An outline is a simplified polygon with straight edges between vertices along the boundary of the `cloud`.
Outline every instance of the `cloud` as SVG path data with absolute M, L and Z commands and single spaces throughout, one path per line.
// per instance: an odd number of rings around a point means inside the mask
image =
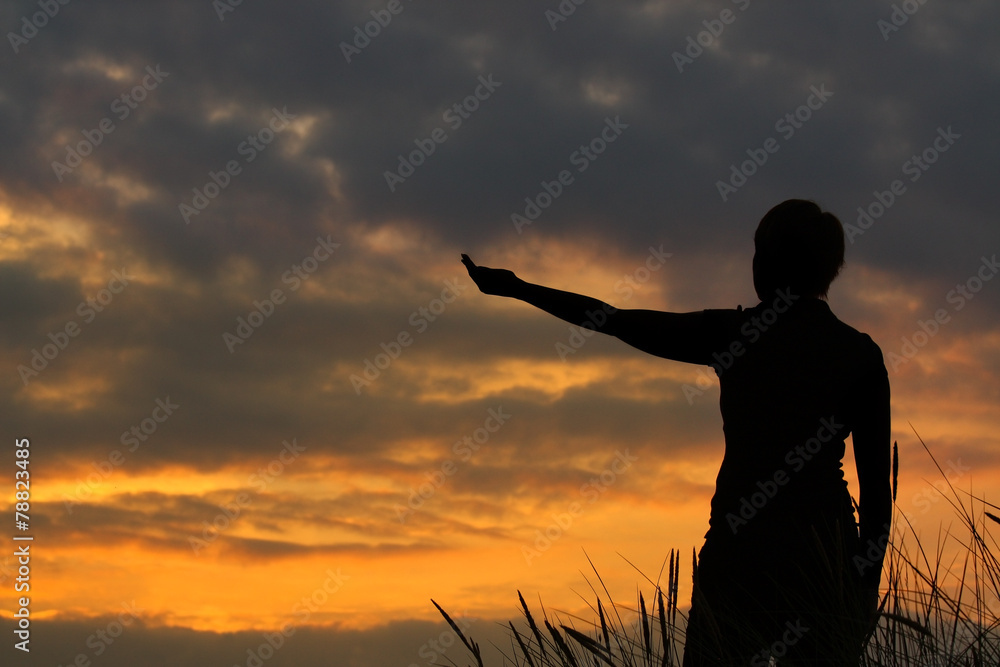
M 394 633 L 416 641 L 430 628 L 410 620 L 433 586 L 466 600 L 478 589 L 492 617 L 502 588 L 519 576 L 557 586 L 567 578 L 558 568 L 585 545 L 615 538 L 646 556 L 661 546 L 626 531 L 621 516 L 649 522 L 665 540 L 700 541 L 723 444 L 716 381 L 707 370 L 649 357 L 612 339 L 591 338 L 526 305 L 479 294 L 457 260 L 463 251 L 484 265 L 510 268 L 525 280 L 593 295 L 618 307 L 686 311 L 754 305 L 750 271 L 753 229 L 767 209 L 787 197 L 812 197 L 849 224 L 848 265 L 829 296 L 835 314 L 877 340 L 891 365 L 895 433 L 914 468 L 901 472 L 909 484 L 932 472 L 908 429 L 908 421 L 947 459 L 967 461 L 986 480 L 996 475 L 997 282 L 980 273 L 1000 249 L 991 184 L 998 139 L 988 110 L 996 107 L 995 3 L 927 3 L 886 38 L 879 26 L 892 8 L 862 4 L 773 7 L 746 1 L 586 3 L 553 24 L 557 3 L 408 3 L 347 61 L 344 48 L 382 6 L 369 3 L 242 3 L 220 17 L 211 3 L 70 3 L 4 62 L 0 98 L 0 356 L 6 432 L 31 436 L 34 464 L 47 471 L 33 502 L 35 523 L 59 549 L 46 564 L 72 585 L 52 599 L 47 661 L 67 663 L 80 650 L 117 579 L 178 628 L 141 625 L 108 650 L 108 661 L 169 654 L 175 664 L 239 660 L 252 636 L 196 631 L 255 627 L 284 613 L 282 590 L 250 595 L 276 571 L 341 559 L 369 576 L 322 619 L 395 624 L 366 631 L 307 629 L 269 664 L 304 664 L 333 655 L 344 664 L 423 663 L 415 649 L 391 654 Z M 518 551 L 625 448 L 641 458 L 547 555 L 524 569 Z M 253 499 L 198 559 L 188 542 L 242 492 Z M 512 416 L 465 460 L 456 445 L 482 429 L 491 408 Z M 403 523 L 396 512 L 449 461 L 458 466 Z M 261 475 L 292 439 L 307 448 L 260 489 Z M 1 10 L 0 23 L 15 31 L 38 4 L 20 1 Z M 184 603 L 163 562 L 190 575 L 197 601 Z M 706 43 L 679 72 L 690 39 Z M 718 182 L 735 187 L 723 202 Z

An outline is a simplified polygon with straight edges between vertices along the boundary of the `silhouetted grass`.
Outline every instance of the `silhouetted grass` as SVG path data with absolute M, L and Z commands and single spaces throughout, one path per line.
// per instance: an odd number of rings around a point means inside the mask
M 921 443 L 949 486 L 945 496 L 963 526 L 961 537 L 943 528 L 931 553 L 896 506 L 894 521 L 895 529 L 883 569 L 883 594 L 879 608 L 879 619 L 861 660 L 861 667 L 1000 666 L 1000 622 L 996 606 L 1000 598 L 1000 562 L 996 559 L 997 543 L 988 529 L 1000 530 L 1000 518 L 987 510 L 1000 508 L 955 488 L 918 434 Z M 643 577 L 651 587 L 648 599 L 640 589 L 635 609 L 616 605 L 599 574 L 594 570 L 600 590 L 589 581 L 596 602 L 586 601 L 593 612 L 591 620 L 568 615 L 566 619 L 551 618 L 542 606 L 541 627 L 518 591 L 524 619 L 522 630 L 509 621 L 510 649 L 499 647 L 505 664 L 529 667 L 577 667 L 610 665 L 614 667 L 664 667 L 681 665 L 687 616 L 678 610 L 677 590 L 680 573 L 680 551 L 670 550 L 666 584 Z M 461 633 L 442 608 L 434 603 L 482 667 L 479 647 Z M 959 544 L 959 557 L 949 563 L 942 562 L 947 545 Z M 894 444 L 892 489 L 895 503 L 898 459 Z

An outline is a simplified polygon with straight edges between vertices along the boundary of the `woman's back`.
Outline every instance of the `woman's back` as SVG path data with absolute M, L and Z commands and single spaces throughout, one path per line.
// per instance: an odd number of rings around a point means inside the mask
M 789 522 L 822 515 L 853 519 L 853 510 L 842 468 L 846 439 L 856 423 L 868 419 L 883 385 L 887 391 L 887 376 L 879 347 L 868 337 L 838 320 L 822 299 L 791 296 L 744 310 L 705 311 L 705 329 L 710 343 L 731 356 L 720 353 L 713 360 L 721 385 L 720 407 L 723 419 L 726 447 L 712 503 L 711 526 L 718 539 L 767 535 L 769 540 Z

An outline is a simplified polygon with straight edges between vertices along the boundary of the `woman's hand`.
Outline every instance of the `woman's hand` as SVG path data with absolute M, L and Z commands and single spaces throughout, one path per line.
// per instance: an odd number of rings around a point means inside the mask
M 495 269 L 476 265 L 466 254 L 461 254 L 462 262 L 466 267 L 471 278 L 484 294 L 503 296 L 514 296 L 519 287 L 525 284 L 512 271 L 504 269 Z

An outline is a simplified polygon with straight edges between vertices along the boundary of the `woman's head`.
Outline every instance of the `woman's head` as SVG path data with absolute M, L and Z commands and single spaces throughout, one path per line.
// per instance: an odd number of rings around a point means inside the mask
M 844 232 L 840 221 L 831 213 L 822 211 L 813 201 L 792 199 L 783 202 L 772 208 L 761 220 L 754 236 L 755 252 L 753 263 L 753 275 L 755 290 L 761 299 L 779 289 L 786 289 L 796 296 L 825 297 L 830 285 L 844 264 Z

